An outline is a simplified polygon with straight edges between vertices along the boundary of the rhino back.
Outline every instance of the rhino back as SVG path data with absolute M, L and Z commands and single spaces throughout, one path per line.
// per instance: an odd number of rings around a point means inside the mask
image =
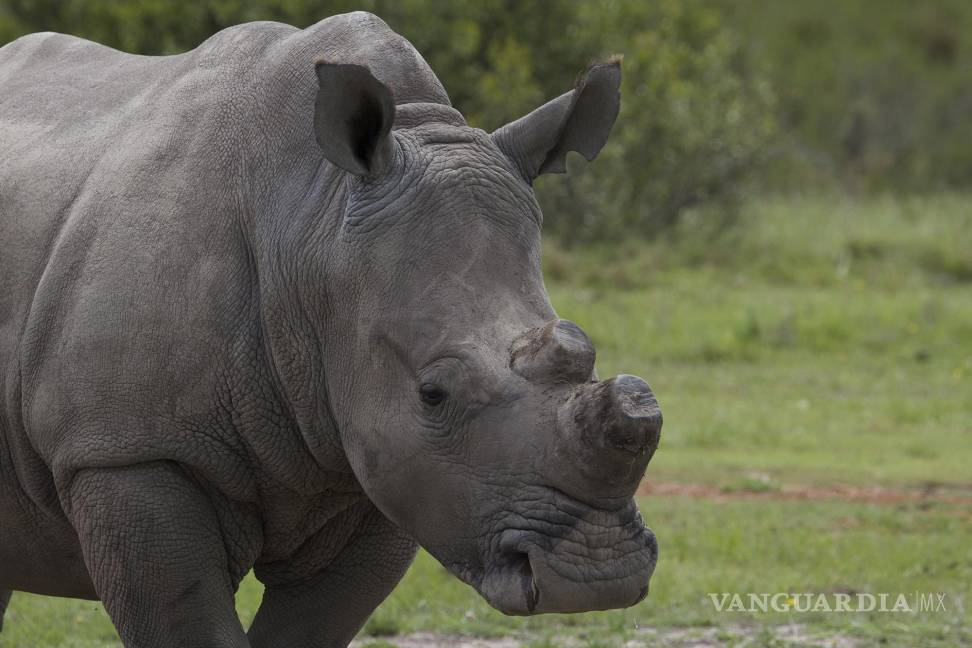
M 20 429 L 47 466 L 127 461 L 148 446 L 152 455 L 165 454 L 166 444 L 139 437 L 148 421 L 177 417 L 187 408 L 205 411 L 203 402 L 190 403 L 210 380 L 201 349 L 215 349 L 212 338 L 227 338 L 231 322 L 242 326 L 245 258 L 232 233 L 233 211 L 223 175 L 232 170 L 213 129 L 228 102 L 218 65 L 199 65 L 195 54 L 157 59 L 132 56 L 72 37 L 50 34 L 24 38 L 4 50 L 0 128 L 11 153 L 0 164 L 0 232 L 4 243 L 4 269 L 2 359 L 8 413 L 11 427 Z M 122 443 L 114 423 L 132 435 Z
M 6 151 L 0 162 L 0 366 L 4 403 L 0 425 L 17 452 L 34 455 L 62 481 L 82 467 L 171 459 L 192 465 L 234 497 L 254 500 L 252 439 L 240 439 L 240 431 L 287 428 L 285 408 L 276 401 L 260 330 L 258 265 L 253 230 L 267 228 L 266 220 L 289 216 L 301 199 L 332 195 L 313 184 L 332 177 L 313 138 L 314 59 L 364 63 L 390 82 L 399 101 L 449 101 L 443 89 L 417 52 L 373 15 L 356 13 L 327 19 L 303 31 L 273 23 L 253 23 L 222 31 L 189 53 L 167 57 L 138 57 L 68 36 L 39 33 L 0 48 L 0 137 Z M 293 461 L 310 461 L 303 448 L 293 447 Z M 327 206 L 313 205 L 304 211 L 319 216 Z M 276 456 L 283 441 L 274 439 Z

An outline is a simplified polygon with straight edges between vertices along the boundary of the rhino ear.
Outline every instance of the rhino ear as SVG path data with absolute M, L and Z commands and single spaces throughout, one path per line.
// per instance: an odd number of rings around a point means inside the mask
M 353 174 L 361 176 L 375 176 L 382 172 L 392 157 L 392 138 L 390 134 L 394 120 L 395 106 L 391 90 L 372 75 L 366 67 L 350 64 L 333 64 L 320 61 L 315 65 L 319 86 L 315 107 L 314 125 L 317 141 L 329 161 Z
M 492 133 L 492 138 L 498 146 L 517 166 L 529 184 L 542 173 L 562 173 L 566 171 L 566 154 L 570 151 L 580 152 L 588 161 L 593 160 L 605 143 L 617 116 L 620 103 L 621 57 L 614 57 L 607 62 L 592 65 L 581 76 L 574 89 L 547 103 L 525 116 L 504 126 Z

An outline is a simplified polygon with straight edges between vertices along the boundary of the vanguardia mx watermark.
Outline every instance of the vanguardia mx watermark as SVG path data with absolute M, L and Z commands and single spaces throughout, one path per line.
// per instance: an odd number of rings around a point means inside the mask
M 923 592 L 901 593 L 832 593 L 777 593 L 707 593 L 717 612 L 833 612 L 848 613 L 871 612 L 906 613 L 939 613 L 948 611 L 945 593 Z

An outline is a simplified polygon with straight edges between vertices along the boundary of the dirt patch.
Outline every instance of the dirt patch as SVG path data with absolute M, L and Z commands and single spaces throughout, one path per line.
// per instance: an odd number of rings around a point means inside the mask
M 473 638 L 455 635 L 425 632 L 406 635 L 386 637 L 379 639 L 371 639 L 355 640 L 350 644 L 350 648 L 365 648 L 372 644 L 383 646 L 391 645 L 397 648 L 520 648 L 523 644 L 518 640 L 510 637 L 492 638 Z
M 805 626 L 796 624 L 773 626 L 735 626 L 696 628 L 677 628 L 665 629 L 641 628 L 623 642 L 619 637 L 584 637 L 562 636 L 543 641 L 533 638 L 502 637 L 498 638 L 474 638 L 438 633 L 420 633 L 376 639 L 363 639 L 352 642 L 351 648 L 366 648 L 371 644 L 401 648 L 526 648 L 531 645 L 547 645 L 559 648 L 582 648 L 592 644 L 617 646 L 621 648 L 643 648 L 658 646 L 673 648 L 708 648 L 730 644 L 747 645 L 759 639 L 760 645 L 767 643 L 784 646 L 810 646 L 824 648 L 855 648 L 861 642 L 846 635 L 813 633 Z
M 838 500 L 879 504 L 896 504 L 914 502 L 934 502 L 972 505 L 972 493 L 968 487 L 961 487 L 930 484 L 918 488 L 898 489 L 875 486 L 856 486 L 841 484 L 821 486 L 799 485 L 782 485 L 777 488 L 762 490 L 727 489 L 717 485 L 675 482 L 648 482 L 642 484 L 638 491 L 638 495 L 653 496 L 680 496 L 720 500 L 756 499 L 777 500 Z

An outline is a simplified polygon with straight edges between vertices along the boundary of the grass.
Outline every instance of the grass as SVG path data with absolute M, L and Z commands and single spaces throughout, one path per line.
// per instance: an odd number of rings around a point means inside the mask
M 870 292 L 852 287 L 831 288 L 751 286 L 741 289 L 693 278 L 605 299 L 553 288 L 561 315 L 584 323 L 602 352 L 601 373 L 608 376 L 620 371 L 646 376 L 661 402 L 667 422 L 653 475 L 667 479 L 719 480 L 750 468 L 791 480 L 904 483 L 969 481 L 967 454 L 972 406 L 972 293 L 968 286 L 942 287 L 925 295 Z
M 548 243 L 545 260 L 548 288 L 560 315 L 580 323 L 596 341 L 600 374 L 630 372 L 649 379 L 667 417 L 661 446 L 649 470 L 648 480 L 709 484 L 725 498 L 652 497 L 639 500 L 645 518 L 659 536 L 661 557 L 648 600 L 626 611 L 519 619 L 500 616 L 424 553 L 395 592 L 370 619 L 362 635 L 379 646 L 393 645 L 397 634 L 425 629 L 482 636 L 518 634 L 531 646 L 558 646 L 563 635 L 574 635 L 582 646 L 618 645 L 647 628 L 716 628 L 721 641 L 731 642 L 738 627 L 751 628 L 754 645 L 779 645 L 772 626 L 797 621 L 813 633 L 849 635 L 873 645 L 971 645 L 972 511 L 967 504 L 928 500 L 881 505 L 835 501 L 774 500 L 773 495 L 786 485 L 836 483 L 911 489 L 936 484 L 967 495 L 972 487 L 968 465 L 972 443 L 972 199 L 960 195 L 907 200 L 777 199 L 750 205 L 734 228 L 713 235 L 698 215 L 670 240 L 570 252 Z M 916 614 L 862 613 L 849 614 L 716 612 L 708 592 L 945 592 L 947 612 Z M 0 648 L 54 646 L 117 646 L 117 638 L 99 604 L 17 594 L 9 610 Z M 237 596 L 241 618 L 248 622 L 259 604 L 260 586 L 250 576 Z
M 792 622 L 805 623 L 822 633 L 853 634 L 870 643 L 900 645 L 953 645 L 972 642 L 967 611 L 972 580 L 972 517 L 955 504 L 917 503 L 878 507 L 836 501 L 814 502 L 744 500 L 716 501 L 673 497 L 640 499 L 641 512 L 660 538 L 660 561 L 648 600 L 629 610 L 573 615 L 547 615 L 523 619 L 506 617 L 489 608 L 473 591 L 460 583 L 425 553 L 420 554 L 408 576 L 366 624 L 364 635 L 394 644 L 392 635 L 421 630 L 480 636 L 518 634 L 555 645 L 558 637 L 571 634 L 582 639 L 611 637 L 611 645 L 618 645 L 645 627 L 759 626 Z M 866 592 L 911 593 L 916 592 L 945 592 L 948 612 L 907 614 L 871 613 L 847 614 L 718 612 L 706 594 L 724 592 Z M 99 604 L 17 594 L 0 647 L 64 646 L 89 648 L 119 645 Z M 247 623 L 259 603 L 260 585 L 250 576 L 238 596 L 238 610 Z
M 743 471 L 758 471 L 786 481 L 834 481 L 918 485 L 929 481 L 969 485 L 968 452 L 972 438 L 972 277 L 964 268 L 972 266 L 972 201 L 946 195 L 936 200 L 847 202 L 839 201 L 770 201 L 748 210 L 734 230 L 716 239 L 695 231 L 634 254 L 632 246 L 568 255 L 554 246 L 547 254 L 550 293 L 560 315 L 583 324 L 598 348 L 600 374 L 634 373 L 648 378 L 667 416 L 662 445 L 649 473 L 657 478 L 715 481 L 738 478 Z M 872 251 L 862 256 L 852 251 L 862 247 Z
M 972 522 L 952 505 L 908 505 L 878 508 L 841 502 L 793 502 L 738 500 L 719 502 L 683 498 L 641 499 L 642 513 L 661 539 L 660 564 L 648 600 L 628 610 L 565 616 L 556 614 L 517 620 L 497 614 L 424 553 L 394 595 L 378 610 L 364 631 L 369 632 L 373 624 L 396 626 L 399 633 L 431 628 L 467 635 L 525 634 L 542 637 L 566 633 L 597 637 L 612 636 L 618 643 L 636 633 L 636 627 L 694 626 L 799 622 L 820 625 L 822 629 L 860 634 L 875 641 L 893 637 L 898 645 L 917 645 L 919 639 L 972 638 L 964 612 L 972 580 L 972 554 L 967 543 Z M 886 613 L 842 615 L 786 613 L 718 613 L 708 598 L 707 592 L 944 592 L 951 605 L 949 613 L 914 615 L 902 620 Z

